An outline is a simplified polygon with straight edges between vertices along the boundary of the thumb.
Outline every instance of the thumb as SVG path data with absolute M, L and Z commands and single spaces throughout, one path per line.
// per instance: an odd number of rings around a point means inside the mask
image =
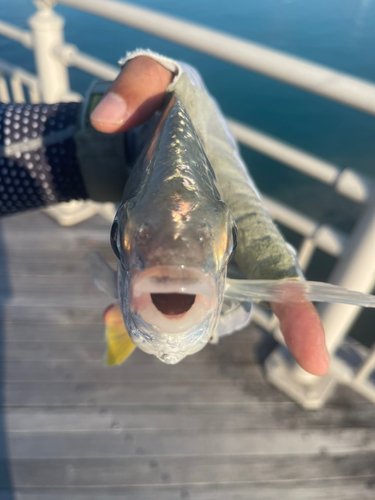
M 129 61 L 124 67 L 121 72 L 92 113 L 90 119 L 94 128 L 101 132 L 108 133 L 123 132 L 139 125 L 148 120 L 162 104 L 166 88 L 171 82 L 173 78 L 173 73 L 151 58 L 140 56 Z

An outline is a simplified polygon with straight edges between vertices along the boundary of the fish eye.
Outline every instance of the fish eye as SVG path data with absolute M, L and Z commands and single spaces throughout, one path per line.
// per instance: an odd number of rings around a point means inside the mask
M 232 229 L 232 250 L 228 262 L 232 259 L 235 253 L 237 246 L 238 233 L 237 226 L 234 225 Z
M 117 243 L 118 235 L 118 222 L 116 217 L 113 223 L 110 234 L 110 241 L 112 249 L 118 259 L 120 260 L 120 255 Z

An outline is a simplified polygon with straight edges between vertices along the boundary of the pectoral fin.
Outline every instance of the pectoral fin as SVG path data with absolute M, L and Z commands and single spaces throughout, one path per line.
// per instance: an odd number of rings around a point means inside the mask
M 136 347 L 128 334 L 123 321 L 121 311 L 119 305 L 114 305 L 107 309 L 104 315 L 104 319 L 106 326 L 105 336 L 106 335 L 107 348 L 105 361 L 107 366 L 120 365 L 132 354 Z
M 88 262 L 90 273 L 95 284 L 98 289 L 112 298 L 116 299 L 118 298 L 117 281 L 117 273 L 105 260 L 98 252 L 92 252 L 86 255 L 86 261 Z

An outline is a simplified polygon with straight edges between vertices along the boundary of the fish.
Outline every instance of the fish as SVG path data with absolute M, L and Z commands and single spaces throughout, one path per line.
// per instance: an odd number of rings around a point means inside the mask
M 175 364 L 201 350 L 217 333 L 218 329 L 227 334 L 245 326 L 250 318 L 252 301 L 280 302 L 329 301 L 357 304 L 367 307 L 375 307 L 375 297 L 346 290 L 330 284 L 309 282 L 302 279 L 297 262 L 293 265 L 290 251 L 284 259 L 287 271 L 268 273 L 270 258 L 264 263 L 264 252 L 259 252 L 259 262 L 249 259 L 242 249 L 237 264 L 234 259 L 240 230 L 241 234 L 248 234 L 243 225 L 242 207 L 232 203 L 231 210 L 223 199 L 223 189 L 207 156 L 201 136 L 197 132 L 186 108 L 176 92 L 170 92 L 166 98 L 155 127 L 131 172 L 111 228 L 110 243 L 118 261 L 117 271 L 113 270 L 97 252 L 88 256 L 91 273 L 98 288 L 118 301 L 106 319 L 107 365 L 121 364 L 137 347 L 167 364 Z M 256 270 L 264 264 L 267 279 L 244 279 L 250 275 L 242 271 L 247 265 Z M 235 276 L 239 273 L 240 279 L 227 276 L 232 267 L 236 271 L 229 274 Z M 119 321 L 121 311 L 124 324 Z M 268 252 L 271 244 L 266 240 Z

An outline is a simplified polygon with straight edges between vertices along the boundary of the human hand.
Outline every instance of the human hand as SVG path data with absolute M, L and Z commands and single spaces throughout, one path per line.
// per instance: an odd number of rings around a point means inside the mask
M 124 132 L 147 121 L 161 105 L 167 87 L 173 79 L 173 74 L 153 59 L 144 56 L 140 56 L 128 62 L 94 111 L 91 116 L 91 123 L 98 131 L 106 133 Z M 325 344 L 325 336 L 322 324 L 313 304 L 309 302 L 296 304 L 272 304 L 272 308 L 279 320 L 281 329 L 288 347 L 298 363 L 307 371 L 315 375 L 323 375 L 329 371 L 329 357 Z

